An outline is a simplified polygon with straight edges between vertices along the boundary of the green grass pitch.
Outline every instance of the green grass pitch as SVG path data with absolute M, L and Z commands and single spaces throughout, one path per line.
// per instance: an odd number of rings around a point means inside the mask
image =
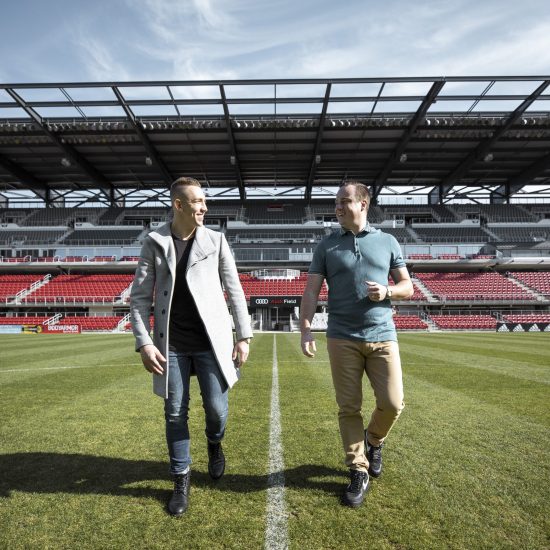
M 190 511 L 178 520 L 166 515 L 165 503 L 171 492 L 163 429 L 162 400 L 152 394 L 149 376 L 141 366 L 130 335 L 0 335 L 0 548 L 238 548 L 264 548 L 266 522 L 271 384 L 274 340 L 277 347 L 288 542 L 292 549 L 550 548 L 550 334 L 443 333 L 431 334 L 400 334 L 407 406 L 387 441 L 384 453 L 384 474 L 372 483 L 364 505 L 357 511 L 340 506 L 338 497 L 347 480 L 337 425 L 336 410 L 323 335 L 318 336 L 318 355 L 313 361 L 301 356 L 298 334 L 256 334 L 242 378 L 230 395 L 230 415 L 224 447 L 228 463 L 225 477 L 214 483 L 208 476 L 202 410 L 197 383 L 193 381 L 190 420 L 193 460 Z M 365 383 L 366 411 L 373 406 L 371 391 Z

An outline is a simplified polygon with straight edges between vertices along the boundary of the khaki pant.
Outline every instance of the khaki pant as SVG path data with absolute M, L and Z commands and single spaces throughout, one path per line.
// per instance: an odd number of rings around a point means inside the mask
M 352 469 L 367 471 L 369 466 L 364 443 L 364 427 L 362 411 L 362 377 L 365 372 L 374 391 L 376 405 L 367 428 L 368 440 L 371 445 L 379 446 L 388 434 L 404 407 L 402 375 L 398 343 L 394 341 L 378 342 L 365 342 L 354 340 L 327 338 L 327 346 L 338 407 L 339 426 L 345 454 L 345 464 Z

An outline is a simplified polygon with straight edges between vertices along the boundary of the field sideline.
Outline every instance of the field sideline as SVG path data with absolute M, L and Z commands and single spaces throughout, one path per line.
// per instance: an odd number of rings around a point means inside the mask
M 167 516 L 164 507 L 170 491 L 162 418 L 162 400 L 152 395 L 149 376 L 140 365 L 130 335 L 0 335 L 0 401 L 3 407 L 0 428 L 0 548 L 264 548 L 267 534 L 276 525 L 275 540 L 296 549 L 399 548 L 517 548 L 533 549 L 550 548 L 550 334 L 540 333 L 505 334 L 483 333 L 400 334 L 407 405 L 384 450 L 384 476 L 373 482 L 363 507 L 355 511 L 339 505 L 339 496 L 346 480 L 324 337 L 318 336 L 318 355 L 313 361 L 301 356 L 298 334 L 256 334 L 241 380 L 230 394 L 231 411 L 224 448 L 228 462 L 225 476 L 217 483 L 208 477 L 201 405 L 196 382 L 193 387 L 190 418 L 193 457 L 191 501 L 189 512 L 180 520 Z M 277 368 L 280 444 L 283 471 L 274 476 L 272 386 L 274 363 Z M 278 484 L 281 501 L 273 501 L 273 480 Z M 365 386 L 368 406 L 372 406 L 371 390 Z

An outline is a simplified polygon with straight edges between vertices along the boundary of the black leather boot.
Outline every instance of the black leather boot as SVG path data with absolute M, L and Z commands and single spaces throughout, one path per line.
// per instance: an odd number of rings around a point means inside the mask
M 211 477 L 216 480 L 222 477 L 224 473 L 225 467 L 225 457 L 223 452 L 221 442 L 215 443 L 208 442 L 208 455 L 209 457 L 208 470 Z
M 176 516 L 181 516 L 187 510 L 189 501 L 191 471 L 190 468 L 186 474 L 179 474 L 174 476 L 174 490 L 168 505 L 168 510 L 171 515 Z

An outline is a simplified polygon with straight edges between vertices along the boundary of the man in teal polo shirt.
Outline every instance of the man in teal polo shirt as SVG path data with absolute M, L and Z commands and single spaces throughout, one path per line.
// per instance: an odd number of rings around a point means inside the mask
M 335 212 L 341 228 L 323 239 L 315 250 L 301 304 L 301 343 L 303 354 L 313 358 L 317 349 L 311 329 L 311 322 L 317 306 L 318 296 L 325 279 L 328 285 L 328 311 L 327 346 L 338 408 L 339 425 L 345 454 L 345 462 L 350 470 L 350 483 L 344 490 L 343 503 L 353 507 L 361 506 L 369 485 L 369 475 L 379 477 L 382 470 L 381 448 L 385 439 L 404 407 L 402 373 L 396 332 L 392 317 L 391 299 L 408 299 L 414 291 L 399 245 L 394 237 L 371 227 L 366 220 L 371 197 L 367 187 L 358 182 L 348 182 L 341 187 L 336 196 Z M 362 377 L 365 372 L 374 391 L 376 406 L 365 430 L 362 412 Z M 390 274 L 395 284 L 391 287 L 387 285 Z

